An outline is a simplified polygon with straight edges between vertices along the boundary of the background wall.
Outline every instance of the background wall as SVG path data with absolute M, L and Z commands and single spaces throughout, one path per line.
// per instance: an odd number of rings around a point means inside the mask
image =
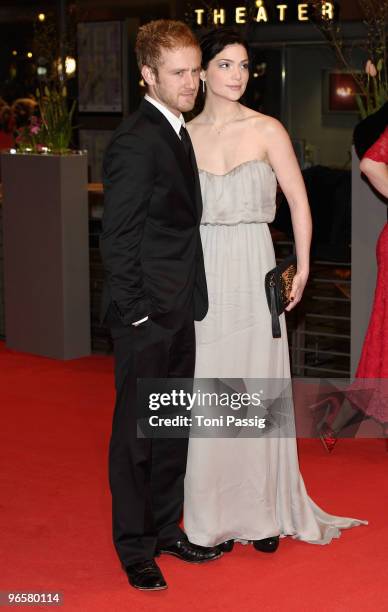
M 358 114 L 336 113 L 324 113 L 323 98 L 325 94 L 323 79 L 324 70 L 333 70 L 337 68 L 335 60 L 330 49 L 321 45 L 303 45 L 287 48 L 287 70 L 286 121 L 288 129 L 293 139 L 304 139 L 308 145 L 311 145 L 315 163 L 332 166 L 343 167 L 350 164 L 350 158 L 353 128 L 359 120 Z M 362 66 L 364 58 L 360 52 L 354 59 Z

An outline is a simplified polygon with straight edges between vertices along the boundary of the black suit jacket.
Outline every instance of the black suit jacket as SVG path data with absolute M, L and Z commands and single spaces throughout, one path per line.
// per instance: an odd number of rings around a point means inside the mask
M 101 251 L 106 275 L 103 296 L 101 317 L 103 321 L 112 303 L 123 324 L 127 325 L 147 315 L 194 310 L 194 319 L 200 320 L 206 315 L 208 307 L 207 290 L 199 225 L 202 213 L 202 202 L 197 167 L 193 168 L 178 136 L 164 115 L 150 103 L 143 100 L 138 110 L 121 124 L 115 132 L 105 154 L 103 167 L 104 199 L 103 227 L 101 237 Z

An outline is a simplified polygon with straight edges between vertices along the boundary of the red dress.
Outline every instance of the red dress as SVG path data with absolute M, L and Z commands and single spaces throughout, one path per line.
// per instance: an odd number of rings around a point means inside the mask
M 376 247 L 377 264 L 378 268 L 377 282 L 371 316 L 355 378 L 388 379 L 388 223 L 386 223 L 378 239 Z M 388 381 L 376 382 L 377 387 L 376 392 L 365 408 L 365 412 L 381 422 L 388 422 Z M 385 131 L 372 147 L 366 152 L 365 156 L 375 161 L 388 164 L 388 126 Z

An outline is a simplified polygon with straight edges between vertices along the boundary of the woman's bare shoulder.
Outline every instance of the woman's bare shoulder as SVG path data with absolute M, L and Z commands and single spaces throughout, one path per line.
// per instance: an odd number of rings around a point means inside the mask
M 250 127 L 257 129 L 262 133 L 263 131 L 269 135 L 272 134 L 277 134 L 284 131 L 284 127 L 280 121 L 273 117 L 262 113 L 247 109 L 251 112 L 247 116 L 247 118 L 251 123 Z

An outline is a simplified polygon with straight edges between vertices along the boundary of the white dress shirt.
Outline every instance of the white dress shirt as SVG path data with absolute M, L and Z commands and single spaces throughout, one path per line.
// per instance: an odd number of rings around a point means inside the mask
M 185 123 L 184 118 L 182 114 L 178 117 L 173 113 L 165 106 L 147 94 L 143 97 L 146 101 L 154 105 L 165 117 L 169 122 L 179 138 L 180 138 L 180 130 L 183 125 L 185 128 Z M 132 323 L 133 326 L 137 326 L 149 319 L 148 318 L 148 315 L 140 320 Z
M 185 127 L 185 123 L 184 118 L 182 114 L 178 117 L 174 114 L 165 106 L 151 97 L 148 93 L 144 97 L 144 99 L 155 106 L 165 117 L 169 122 L 180 139 L 180 135 L 179 133 L 182 126 Z

